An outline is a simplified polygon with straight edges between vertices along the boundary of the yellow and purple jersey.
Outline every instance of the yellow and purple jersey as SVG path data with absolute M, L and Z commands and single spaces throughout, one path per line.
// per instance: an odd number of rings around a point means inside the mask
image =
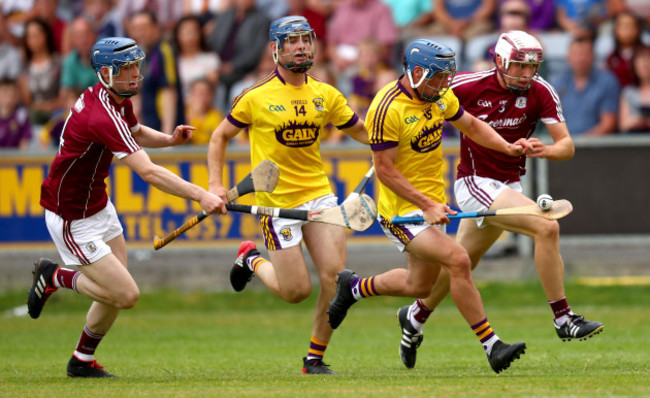
M 411 96 L 399 80 L 389 84 L 380 90 L 373 100 L 366 116 L 366 127 L 369 133 L 371 147 L 374 152 L 397 147 L 399 151 L 394 165 L 414 187 L 431 199 L 439 203 L 446 203 L 442 169 L 443 165 L 442 152 L 442 129 L 444 120 L 455 120 L 461 117 L 464 112 L 452 90 L 448 90 L 441 99 L 433 103 L 425 102 Z M 387 220 L 396 215 L 403 215 L 419 208 L 402 198 L 380 183 L 380 193 L 378 203 L 379 214 Z
M 234 125 L 241 128 L 248 126 L 249 130 L 252 164 L 256 165 L 264 159 L 272 160 L 279 167 L 280 175 L 279 181 L 273 193 L 256 193 L 257 205 L 291 208 L 328 194 L 332 192 L 321 158 L 320 145 L 325 126 L 330 123 L 340 129 L 351 127 L 357 122 L 358 117 L 349 106 L 345 98 L 337 89 L 306 74 L 304 84 L 298 87 L 286 83 L 276 70 L 234 99 L 231 111 L 227 118 Z

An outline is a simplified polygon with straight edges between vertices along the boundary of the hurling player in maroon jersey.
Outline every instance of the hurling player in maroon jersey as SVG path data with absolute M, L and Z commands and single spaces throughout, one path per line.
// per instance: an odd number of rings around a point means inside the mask
M 566 161 L 574 156 L 574 145 L 566 126 L 557 92 L 536 73 L 543 58 L 543 48 L 536 38 L 522 31 L 511 31 L 500 36 L 495 47 L 495 68 L 486 71 L 457 74 L 451 87 L 464 109 L 491 126 L 510 143 L 525 137 L 533 148 L 527 157 Z M 468 251 L 473 269 L 504 230 L 533 237 L 535 244 L 535 264 L 544 291 L 555 318 L 554 323 L 557 334 L 563 340 L 584 339 L 599 333 L 604 327 L 602 323 L 589 321 L 571 311 L 565 296 L 564 285 L 564 265 L 559 250 L 559 223 L 530 216 L 514 216 L 461 220 L 456 239 Z M 455 185 L 456 200 L 462 212 L 489 210 L 536 204 L 533 200 L 523 195 L 519 177 L 524 174 L 526 157 L 511 157 L 481 146 L 464 135 L 461 138 L 461 157 Z M 422 327 L 427 318 L 449 291 L 449 277 L 443 270 L 429 296 L 401 309 L 408 312 L 407 321 L 402 325 L 402 338 L 400 346 L 400 355 L 406 367 L 414 367 L 417 349 L 422 340 Z M 546 125 L 554 144 L 546 145 L 532 135 L 539 120 Z
M 127 251 L 123 230 L 114 207 L 108 197 L 105 182 L 113 157 L 118 158 L 150 184 L 168 193 L 198 202 L 206 212 L 225 214 L 225 203 L 217 196 L 184 180 L 166 169 L 153 163 L 142 147 L 163 147 L 182 144 L 191 138 L 193 127 L 179 126 L 169 135 L 139 124 L 134 115 L 130 97 L 137 94 L 143 77 L 141 73 L 145 55 L 132 39 L 113 37 L 99 40 L 91 49 L 91 60 L 100 82 L 86 90 L 78 99 L 65 122 L 58 151 L 42 187 L 40 204 L 45 208 L 46 223 L 50 234 L 66 266 L 77 266 L 79 271 L 63 267 L 46 258 L 35 262 L 33 285 L 29 291 L 27 303 L 30 317 L 38 318 L 47 299 L 60 287 L 71 289 L 93 300 L 80 338 L 67 367 L 69 377 L 115 377 L 97 364 L 94 355 L 96 348 L 115 320 L 120 310 L 133 307 L 139 296 L 138 287 L 127 269 Z

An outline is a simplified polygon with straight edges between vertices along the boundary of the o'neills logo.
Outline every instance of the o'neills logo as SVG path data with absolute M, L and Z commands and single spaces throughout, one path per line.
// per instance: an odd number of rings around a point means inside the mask
M 442 123 L 438 123 L 430 127 L 426 127 L 421 130 L 418 134 L 411 139 L 411 146 L 413 150 L 420 153 L 424 153 L 432 151 L 439 147 L 442 141 Z
M 304 147 L 312 145 L 318 138 L 319 134 L 320 126 L 312 123 L 301 123 L 294 121 L 292 121 L 287 124 L 283 124 L 275 129 L 276 139 L 281 143 L 289 147 Z

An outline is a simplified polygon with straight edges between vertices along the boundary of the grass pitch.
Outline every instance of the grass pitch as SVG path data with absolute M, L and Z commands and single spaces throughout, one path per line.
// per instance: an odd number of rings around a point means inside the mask
M 449 299 L 429 318 L 415 370 L 404 369 L 398 356 L 399 330 L 395 313 L 400 306 L 410 303 L 410 299 L 380 297 L 368 299 L 354 306 L 330 343 L 325 359 L 339 374 L 335 376 L 300 375 L 302 360 L 308 349 L 315 292 L 307 302 L 293 305 L 284 303 L 266 291 L 231 293 L 161 291 L 145 292 L 134 309 L 123 312 L 96 352 L 99 362 L 120 378 L 108 380 L 80 380 L 66 378 L 65 368 L 82 328 L 88 300 L 68 291 L 61 291 L 51 298 L 40 318 L 0 316 L 0 396 L 94 396 L 111 397 L 154 396 L 158 397 L 203 396 L 256 397 L 260 396 L 361 397 L 552 396 L 650 396 L 649 375 L 648 312 L 648 286 L 585 286 L 574 283 L 567 285 L 569 302 L 577 312 L 606 324 L 604 332 L 589 340 L 564 343 L 556 337 L 549 308 L 537 281 L 513 284 L 493 283 L 479 285 L 489 319 L 499 337 L 508 342 L 524 340 L 528 347 L 525 355 L 499 376 L 493 373 L 477 340 Z M 26 292 L 0 292 L 0 313 L 23 303 Z

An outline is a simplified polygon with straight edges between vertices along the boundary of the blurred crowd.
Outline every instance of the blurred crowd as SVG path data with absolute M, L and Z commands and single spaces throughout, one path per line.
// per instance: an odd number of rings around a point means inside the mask
M 141 123 L 168 133 L 179 123 L 197 127 L 191 144 L 206 145 L 213 130 L 228 112 L 233 98 L 275 68 L 268 46 L 268 27 L 271 20 L 287 15 L 304 15 L 317 34 L 317 56 L 310 74 L 339 88 L 362 118 L 376 91 L 402 74 L 401 52 L 412 39 L 424 36 L 448 45 L 456 51 L 459 71 L 492 69 L 491 49 L 500 32 L 518 29 L 537 35 L 545 49 L 545 61 L 539 73 L 557 89 L 571 135 L 578 136 L 650 132 L 650 1 L 646 0 L 0 0 L 0 148 L 19 148 L 25 150 L 48 150 L 57 146 L 68 113 L 81 92 L 98 81 L 89 61 L 90 49 L 97 39 L 110 36 L 129 36 L 146 51 L 145 78 L 140 93 L 131 100 Z M 333 144 L 344 142 L 344 136 L 331 129 L 324 139 Z M 232 145 L 248 145 L 244 133 Z

